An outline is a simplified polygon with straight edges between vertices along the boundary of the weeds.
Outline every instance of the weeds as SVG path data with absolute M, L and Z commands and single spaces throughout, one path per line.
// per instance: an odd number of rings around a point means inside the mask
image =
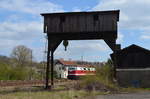
M 84 88 L 85 89 L 90 91 L 95 90 L 105 91 L 109 91 L 112 90 L 110 91 L 118 90 L 118 89 L 117 85 L 113 82 L 113 67 L 108 64 L 106 64 L 102 67 L 98 68 L 96 68 L 96 74 L 91 76 L 85 76 L 81 78 L 82 80 L 81 84 L 80 82 L 80 87 Z

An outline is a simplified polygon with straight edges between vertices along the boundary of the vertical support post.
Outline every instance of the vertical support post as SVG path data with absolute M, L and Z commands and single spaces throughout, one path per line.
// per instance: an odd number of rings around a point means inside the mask
M 115 80 L 116 78 L 116 74 L 117 60 L 117 55 L 116 54 L 119 46 L 116 44 L 116 39 L 111 40 L 105 39 L 104 40 L 109 47 L 113 50 L 114 56 L 113 60 L 114 70 L 113 68 L 114 76 L 113 74 L 114 78 Z M 120 48 L 119 47 L 119 49 L 120 49 Z
M 116 81 L 116 73 L 117 61 L 116 63 L 117 59 L 116 56 L 117 58 L 116 51 L 117 51 L 115 46 L 114 55 L 114 77 Z
M 48 89 L 49 87 L 49 69 L 50 57 L 50 49 L 49 42 L 48 40 L 48 45 L 47 58 L 47 62 L 46 73 L 46 77 L 45 88 Z
M 55 85 L 54 84 L 54 75 L 53 77 L 54 68 L 53 67 L 54 59 L 53 55 L 54 51 L 51 51 L 51 86 Z
M 115 80 L 117 80 L 117 76 L 116 74 L 117 72 L 116 73 L 117 63 L 117 52 L 120 48 L 121 49 L 118 43 L 117 45 L 115 40 L 114 53 L 114 76 Z

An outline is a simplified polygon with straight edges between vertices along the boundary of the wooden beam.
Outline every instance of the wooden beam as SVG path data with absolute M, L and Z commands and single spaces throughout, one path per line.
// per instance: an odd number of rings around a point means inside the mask
M 49 35 L 50 39 L 51 39 L 53 40 L 53 44 L 55 39 L 52 39 L 54 38 L 58 39 L 58 38 L 62 40 L 94 40 L 98 39 L 96 40 L 101 39 L 109 39 L 107 40 L 111 39 L 109 40 L 113 39 L 117 39 L 117 32 L 115 31 L 116 32 L 108 31 L 106 32 L 99 33 L 97 32 L 93 33 L 89 32 L 88 34 L 88 32 L 78 33 L 62 33 L 58 34 L 52 33 L 54 34 L 50 33 L 52 34 L 48 33 L 47 34 Z
M 117 51 L 121 49 L 121 45 L 120 44 L 116 44 L 116 39 L 108 40 L 109 39 L 104 39 L 104 40 L 106 43 L 112 50 L 114 54 L 113 62 L 114 66 L 114 71 L 113 69 L 114 73 L 114 77 L 116 80 L 116 74 L 117 60 L 117 54 L 116 56 Z
M 54 60 L 53 53 L 55 52 L 51 51 L 51 87 L 53 87 L 54 83 L 54 67 L 53 64 L 54 66 L 53 62 L 54 64 Z
M 48 89 L 49 87 L 49 69 L 50 57 L 50 48 L 49 43 L 48 41 L 48 46 L 47 57 L 47 61 L 46 74 L 46 79 L 45 88 Z
M 48 89 L 49 89 L 49 77 L 50 73 L 49 72 L 50 66 L 50 62 L 51 62 L 51 88 L 54 84 L 54 64 L 53 66 L 54 62 L 54 58 L 53 55 L 54 57 L 54 52 L 59 45 L 59 44 L 63 41 L 57 38 L 52 38 L 48 36 L 48 45 L 47 60 L 46 75 L 46 79 L 45 88 Z M 51 58 L 50 57 L 50 52 L 51 54 Z M 51 61 L 49 60 L 51 59 L 52 60 Z

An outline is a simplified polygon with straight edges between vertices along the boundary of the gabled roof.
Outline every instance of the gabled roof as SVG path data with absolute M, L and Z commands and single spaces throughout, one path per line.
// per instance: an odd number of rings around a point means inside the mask
M 61 59 L 59 60 L 58 60 L 61 64 L 66 65 L 72 65 L 70 66 L 75 65 L 76 65 L 78 64 L 74 61 L 68 61 Z
M 144 48 L 134 44 L 131 45 L 127 47 L 122 49 L 121 51 L 125 51 L 133 49 L 137 49 L 141 51 L 150 51 L 150 50 Z
M 75 61 L 68 61 L 61 59 L 60 59 L 56 62 L 62 64 L 66 66 L 70 66 L 81 67 L 94 67 L 94 66 L 86 64 L 86 65 L 77 64 Z
M 123 53 L 121 54 L 126 53 L 131 53 L 136 52 L 134 53 L 140 52 L 144 52 L 150 54 L 150 50 L 144 48 L 134 44 L 131 45 L 122 49 L 117 52 L 117 54 L 119 54 Z M 113 53 L 112 53 L 111 56 L 115 54 Z

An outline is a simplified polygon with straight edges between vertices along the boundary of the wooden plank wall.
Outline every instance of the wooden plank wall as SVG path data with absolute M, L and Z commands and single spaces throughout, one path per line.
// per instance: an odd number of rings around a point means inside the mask
M 116 68 L 150 68 L 150 54 L 148 54 L 144 52 L 135 52 L 129 53 L 131 52 L 126 52 L 126 53 L 118 55 L 117 62 L 118 66 L 117 64 L 118 67 Z
M 103 32 L 107 31 L 112 32 L 117 31 L 117 16 L 114 14 L 108 14 L 104 15 L 98 14 L 92 14 L 86 15 L 87 14 L 83 15 L 70 15 L 66 16 L 68 15 L 58 16 L 48 16 L 45 18 L 44 19 L 44 30 L 46 30 L 45 26 L 46 27 L 47 25 L 47 31 L 43 31 L 45 32 L 50 33 L 69 33 L 74 32 L 72 33 L 89 32 Z

